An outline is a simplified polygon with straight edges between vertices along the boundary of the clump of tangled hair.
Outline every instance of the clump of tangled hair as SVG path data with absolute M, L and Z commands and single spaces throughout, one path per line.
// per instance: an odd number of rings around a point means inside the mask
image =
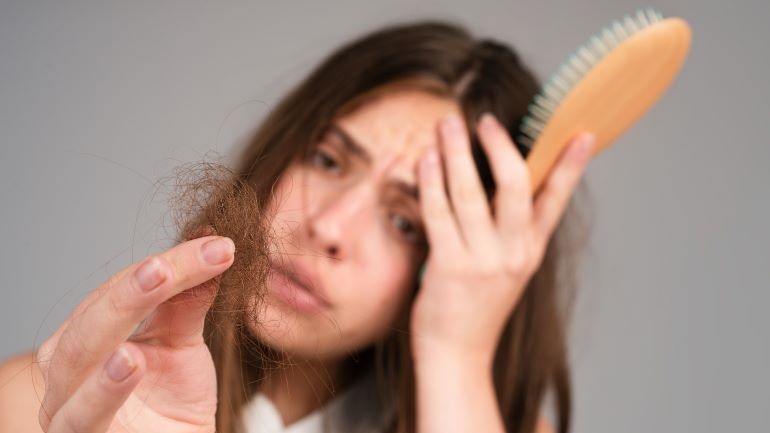
M 176 243 L 210 235 L 226 236 L 233 240 L 236 252 L 232 266 L 218 277 L 220 294 L 211 309 L 235 322 L 242 322 L 243 307 L 255 299 L 260 302 L 264 298 L 265 284 L 269 271 L 269 255 L 272 243 L 269 228 L 269 219 L 264 212 L 253 187 L 224 163 L 213 161 L 186 163 L 176 168 L 174 177 L 175 185 L 169 202 L 177 234 Z M 251 314 L 250 320 L 259 320 L 256 314 Z

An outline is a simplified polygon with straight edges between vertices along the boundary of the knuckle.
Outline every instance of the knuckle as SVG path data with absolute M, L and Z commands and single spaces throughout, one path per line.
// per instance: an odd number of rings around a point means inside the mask
M 180 255 L 170 255 L 161 258 L 163 265 L 164 272 L 166 272 L 166 277 L 167 281 L 173 281 L 173 284 L 186 281 L 191 273 L 191 269 L 187 266 L 206 266 L 202 254 L 196 251 L 193 261 L 186 261 L 184 257 Z
M 107 317 L 115 317 L 134 318 L 144 314 L 147 305 L 150 301 L 146 298 L 133 295 L 123 287 L 123 290 L 114 290 L 110 292 L 105 296 L 104 309 L 103 314 Z
M 111 274 L 105 282 L 102 290 L 106 290 L 108 291 L 113 289 L 113 288 L 117 286 L 122 279 L 122 275 L 118 272 L 119 273 Z
M 511 169 L 507 169 L 505 170 L 500 170 L 496 175 L 495 180 L 498 188 L 503 189 L 509 189 L 513 188 L 518 185 L 522 176 L 520 175 L 519 170 Z
M 516 277 L 523 275 L 527 271 L 529 259 L 524 250 L 520 248 L 507 255 L 504 266 L 506 272 L 510 275 Z
M 172 280 L 177 273 L 176 262 L 171 260 L 163 254 L 158 255 L 154 256 L 157 260 L 158 266 L 158 270 L 163 276 L 166 281 Z
M 455 192 L 457 200 L 461 203 L 474 203 L 478 201 L 479 195 L 478 191 L 471 185 L 465 182 L 463 182 L 455 187 Z
M 142 288 L 134 273 L 129 276 L 124 284 L 117 285 L 113 287 L 104 295 L 106 308 L 111 315 L 119 315 L 132 314 L 143 311 L 153 300 L 155 296 L 148 297 L 145 295 L 157 293 L 158 289 L 147 291 Z M 158 272 L 162 273 L 164 280 L 161 284 L 166 284 L 170 278 L 168 262 L 161 258 L 158 262 Z
M 510 187 L 518 185 L 527 178 L 526 174 L 528 173 L 526 165 L 518 156 L 513 155 L 509 158 L 504 158 L 502 166 L 506 168 L 497 172 L 495 179 L 498 184 Z M 512 149 L 511 149 L 511 152 L 518 152 Z
M 502 273 L 503 267 L 499 262 L 495 261 L 483 261 L 476 266 L 475 273 L 477 277 L 483 281 L 487 281 L 494 280 L 500 277 Z
M 426 217 L 431 220 L 440 220 L 446 217 L 445 207 L 434 201 L 429 201 L 426 205 L 425 209 Z
M 110 291 L 105 298 L 105 302 L 109 317 L 116 317 L 121 314 L 130 309 L 130 303 L 124 300 L 123 291 L 116 288 Z
M 142 294 L 147 292 L 147 289 L 143 289 L 137 276 L 143 266 L 148 266 L 155 267 L 153 275 L 160 278 L 160 283 L 156 282 L 153 284 L 162 284 L 169 280 L 171 272 L 169 270 L 173 266 L 169 266 L 169 261 L 161 255 L 156 255 L 154 256 L 150 256 L 143 260 L 140 265 L 136 267 L 128 278 L 129 283 L 128 284 L 133 293 Z
M 504 198 L 508 200 L 518 200 L 519 195 L 530 194 L 531 188 L 531 180 L 528 172 L 522 173 L 511 173 L 507 175 L 505 180 L 496 180 L 497 189 L 501 192 L 501 198 Z

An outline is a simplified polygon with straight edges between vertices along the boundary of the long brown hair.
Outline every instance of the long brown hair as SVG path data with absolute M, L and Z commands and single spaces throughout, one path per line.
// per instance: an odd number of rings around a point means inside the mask
M 272 197 L 273 187 L 289 163 L 310 148 L 326 125 L 381 93 L 407 87 L 420 89 L 457 101 L 468 125 L 474 125 L 482 112 L 490 111 L 513 135 L 540 83 L 511 47 L 489 39 L 477 40 L 459 24 L 437 21 L 423 21 L 386 26 L 341 47 L 320 64 L 275 107 L 253 136 L 234 170 L 238 191 L 248 190 L 247 200 L 260 212 L 266 209 Z M 570 430 L 571 394 L 565 331 L 571 290 L 574 286 L 577 252 L 585 239 L 586 227 L 573 199 L 550 241 L 541 265 L 526 288 L 503 333 L 496 352 L 493 375 L 500 410 L 508 432 L 532 432 L 546 396 L 553 392 L 558 432 Z M 271 251 L 262 222 L 254 232 L 244 228 L 255 220 L 254 214 L 236 214 L 222 207 L 222 196 L 196 216 L 190 225 L 209 224 L 220 234 L 234 238 L 237 248 L 236 262 L 222 281 L 215 305 L 208 314 L 205 335 L 217 369 L 219 407 L 216 426 L 221 433 L 238 431 L 240 410 L 255 391 L 272 358 L 278 356 L 250 336 L 244 321 L 260 319 L 242 314 L 246 303 L 263 293 L 256 287 L 243 287 L 245 273 L 254 285 L 264 287 L 265 257 Z M 388 426 L 391 432 L 415 432 L 415 381 L 410 350 L 407 314 L 393 327 L 407 332 L 394 332 L 355 357 L 358 370 L 376 371 L 381 397 L 394 411 Z M 473 128 L 469 128 L 476 163 L 489 199 L 496 190 L 490 168 Z M 582 182 L 574 195 L 585 194 Z M 524 157 L 528 149 L 517 145 Z

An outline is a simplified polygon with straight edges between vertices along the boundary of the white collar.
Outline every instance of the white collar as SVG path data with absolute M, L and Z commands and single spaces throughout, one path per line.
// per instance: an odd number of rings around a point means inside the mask
M 381 423 L 384 412 L 378 404 L 375 395 L 374 382 L 372 377 L 366 377 L 351 385 L 351 387 L 333 398 L 323 406 L 289 425 L 285 426 L 278 410 L 269 398 L 261 392 L 256 394 L 244 406 L 241 414 L 246 433 L 321 433 L 325 431 L 336 432 L 378 432 L 382 431 Z
M 316 410 L 288 426 L 284 426 L 282 419 L 276 407 L 264 394 L 260 392 L 255 395 L 247 404 L 243 409 L 243 420 L 247 433 L 311 433 L 322 432 L 322 426 L 323 416 L 320 409 Z

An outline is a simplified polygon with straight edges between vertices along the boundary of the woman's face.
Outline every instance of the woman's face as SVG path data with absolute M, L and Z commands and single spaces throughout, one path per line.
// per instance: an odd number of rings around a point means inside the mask
M 416 90 L 400 90 L 387 93 L 366 103 L 350 114 L 336 119 L 305 160 L 295 162 L 287 168 L 276 187 L 272 204 L 275 214 L 271 226 L 281 248 L 273 257 L 273 268 L 268 284 L 268 293 L 257 311 L 260 322 L 250 324 L 250 331 L 267 345 L 297 356 L 328 360 L 338 359 L 367 346 L 391 331 L 398 315 L 407 305 L 420 258 L 424 253 L 424 240 L 417 192 L 417 165 L 419 158 L 428 147 L 438 147 L 438 123 L 449 112 L 461 113 L 456 102 Z M 284 272 L 294 273 L 300 284 L 291 281 Z

